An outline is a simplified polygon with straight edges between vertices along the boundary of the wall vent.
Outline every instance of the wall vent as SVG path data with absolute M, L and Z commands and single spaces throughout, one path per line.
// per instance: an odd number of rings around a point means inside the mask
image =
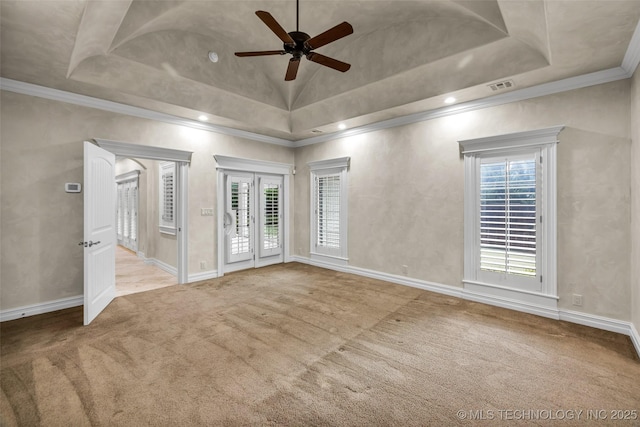
M 491 84 L 487 85 L 494 91 L 499 91 L 509 89 L 515 86 L 513 80 L 506 80 L 504 81 L 498 82 Z

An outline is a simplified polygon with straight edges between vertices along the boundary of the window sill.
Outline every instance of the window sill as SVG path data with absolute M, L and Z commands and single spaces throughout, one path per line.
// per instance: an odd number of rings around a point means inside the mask
M 174 235 L 174 237 L 177 233 L 176 232 L 176 228 L 174 227 L 159 226 L 159 232 L 163 234 Z

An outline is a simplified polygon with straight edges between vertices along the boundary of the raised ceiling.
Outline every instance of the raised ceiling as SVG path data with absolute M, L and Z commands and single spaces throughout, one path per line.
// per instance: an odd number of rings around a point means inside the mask
M 510 78 L 518 89 L 620 66 L 640 18 L 640 1 L 510 0 L 300 1 L 300 30 L 313 36 L 345 20 L 353 25 L 355 34 L 320 48 L 318 52 L 352 64 L 351 70 L 343 74 L 303 59 L 296 81 L 284 82 L 288 56 L 238 58 L 232 54 L 237 51 L 282 49 L 282 42 L 254 15 L 256 10 L 269 11 L 288 32 L 296 29 L 296 0 L 278 1 L 148 1 L 129 0 L 85 1 L 17 1 L 1 0 L 0 4 L 1 26 L 1 77 L 105 99 L 190 119 L 207 114 L 211 123 L 290 140 L 309 138 L 313 130 L 334 131 L 337 121 L 357 125 L 442 107 L 444 98 L 452 94 L 460 101 L 470 101 L 496 94 L 486 85 Z M 218 52 L 219 63 L 209 62 L 208 51 Z

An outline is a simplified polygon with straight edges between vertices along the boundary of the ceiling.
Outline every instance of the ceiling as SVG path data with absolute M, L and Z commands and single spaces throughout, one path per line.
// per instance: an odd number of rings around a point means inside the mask
M 443 0 L 385 1 L 381 0 L 339 1 L 300 0 L 300 30 L 314 36 L 346 20 L 352 25 L 355 33 L 318 49 L 319 53 L 353 64 L 349 72 L 341 73 L 303 59 L 296 81 L 283 81 L 289 56 L 237 58 L 234 51 L 282 50 L 282 43 L 254 13 L 258 10 L 268 11 L 288 31 L 295 31 L 296 1 L 106 0 L 20 1 L 0 0 L 1 77 L 91 96 L 195 120 L 204 113 L 210 123 L 293 141 L 336 131 L 339 121 L 354 127 L 409 114 L 441 108 L 446 97 L 453 95 L 460 103 L 496 95 L 488 84 L 510 79 L 514 90 L 620 66 L 640 18 L 640 0 Z M 208 51 L 215 51 L 219 57 L 218 63 L 209 62 Z

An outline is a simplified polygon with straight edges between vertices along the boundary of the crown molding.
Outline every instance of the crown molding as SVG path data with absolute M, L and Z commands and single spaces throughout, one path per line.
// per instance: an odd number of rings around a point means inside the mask
M 339 132 L 332 133 L 296 141 L 294 147 L 300 147 L 356 135 L 429 120 L 520 101 L 606 83 L 629 78 L 631 75 L 621 67 L 609 69 L 556 81 L 543 84 L 481 99 L 442 108 L 399 117 L 362 126 Z
M 293 141 L 213 124 L 209 124 L 172 115 L 116 102 L 37 85 L 6 78 L 0 78 L 0 89 L 11 92 L 43 98 L 120 114 L 178 125 L 251 140 L 261 142 L 290 147 L 294 146 Z
M 346 130 L 294 141 L 192 120 L 154 111 L 87 96 L 4 78 L 0 78 L 0 89 L 9 91 L 113 112 L 233 136 L 255 141 L 296 148 L 333 140 L 453 115 L 564 92 L 626 79 L 632 77 L 640 61 L 640 21 L 624 58 L 622 66 L 542 84 L 460 104 L 398 117 Z

